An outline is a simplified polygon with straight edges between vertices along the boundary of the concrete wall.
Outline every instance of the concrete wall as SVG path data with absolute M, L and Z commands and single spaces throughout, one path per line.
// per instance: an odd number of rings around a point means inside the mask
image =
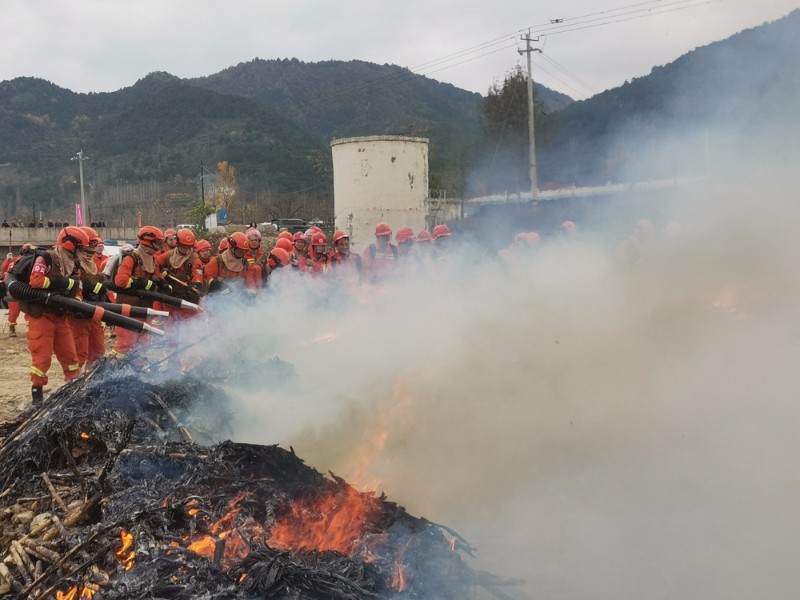
M 62 228 L 30 228 L 26 227 L 18 228 L 10 227 L 8 228 L 0 228 L 0 248 L 6 249 L 10 246 L 16 250 L 26 243 L 31 243 L 37 246 L 48 247 L 56 244 L 56 237 Z M 137 228 L 122 228 L 108 227 L 95 229 L 103 240 L 113 240 L 128 241 L 135 240 L 138 230 Z
M 347 232 L 356 248 L 362 248 L 374 241 L 374 228 L 380 222 L 388 223 L 394 233 L 402 227 L 411 227 L 415 233 L 426 226 L 428 186 L 428 139 L 422 138 L 395 136 L 370 136 L 338 139 L 331 142 L 334 173 L 334 207 L 336 228 Z

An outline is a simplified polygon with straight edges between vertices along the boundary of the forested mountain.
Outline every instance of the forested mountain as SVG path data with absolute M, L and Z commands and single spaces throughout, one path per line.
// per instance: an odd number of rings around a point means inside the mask
M 552 182 L 561 185 L 705 174 L 711 169 L 729 167 L 744 158 L 752 162 L 763 156 L 767 160 L 798 158 L 800 131 L 800 9 L 779 20 L 741 32 L 727 39 L 691 51 L 670 64 L 653 68 L 650 74 L 583 101 L 573 103 L 552 115 L 543 124 L 543 138 L 550 142 L 539 149 L 540 183 Z
M 195 195 L 200 161 L 213 168 L 218 161 L 228 161 L 249 191 L 285 194 L 300 190 L 330 196 L 330 139 L 337 137 L 383 134 L 420 135 L 430 138 L 431 188 L 445 188 L 450 195 L 499 190 L 511 180 L 524 190 L 524 160 L 506 160 L 509 168 L 521 171 L 506 180 L 498 161 L 503 152 L 513 158 L 524 152 L 524 134 L 512 136 L 486 123 L 489 98 L 415 74 L 401 67 L 353 61 L 254 60 L 206 77 L 183 80 L 166 73 L 152 73 L 130 87 L 112 93 L 78 94 L 39 79 L 23 78 L 0 82 L 0 209 L 10 216 L 34 202 L 67 207 L 77 198 L 75 153 L 82 148 L 91 158 L 86 171 L 91 194 L 99 194 L 101 187 L 143 182 L 177 185 L 185 197 Z M 800 134 L 797 116 L 800 91 L 800 10 L 786 17 L 694 51 L 620 87 L 580 102 L 538 87 L 537 148 L 540 186 L 565 185 L 696 174 L 744 155 L 771 154 L 797 158 Z M 527 128 L 525 113 L 513 117 L 497 103 L 493 114 L 505 115 L 503 127 Z M 516 147 L 502 148 L 503 143 L 513 138 Z M 521 101 L 514 110 L 526 111 Z M 520 75 L 512 77 L 518 89 Z
M 296 60 L 253 60 L 204 78 L 182 80 L 167 73 L 152 73 L 132 86 L 112 93 L 78 94 L 39 79 L 21 78 L 0 83 L 0 164 L 9 163 L 0 173 L 0 200 L 6 200 L 6 212 L 13 213 L 19 196 L 57 205 L 60 198 L 75 195 L 75 165 L 68 160 L 82 147 L 91 158 L 89 179 L 96 184 L 123 182 L 188 180 L 197 176 L 200 160 L 211 166 L 226 159 L 251 190 L 268 189 L 278 193 L 310 188 L 323 189 L 330 183 L 329 142 L 334 137 L 383 134 L 427 136 L 431 141 L 431 186 L 457 188 L 480 143 L 482 130 L 479 111 L 481 96 L 413 73 L 400 67 L 358 61 L 306 63 Z M 569 104 L 570 98 L 541 87 L 539 93 L 552 109 Z

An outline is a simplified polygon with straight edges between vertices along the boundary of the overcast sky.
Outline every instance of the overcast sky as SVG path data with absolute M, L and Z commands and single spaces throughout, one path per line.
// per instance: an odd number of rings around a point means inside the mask
M 584 98 L 649 72 L 653 66 L 666 64 L 690 50 L 782 16 L 800 6 L 800 0 L 502 0 L 483 2 L 410 0 L 386 2 L 378 0 L 267 2 L 260 0 L 229 0 L 223 3 L 191 0 L 141 0 L 134 2 L 115 0 L 3 0 L 0 30 L 0 81 L 22 76 L 36 76 L 77 92 L 113 91 L 131 85 L 152 71 L 165 71 L 182 78 L 208 75 L 252 59 L 296 58 L 308 62 L 355 59 L 401 65 L 438 80 L 481 93 L 518 63 L 524 64 L 524 56 L 518 55 L 514 34 L 528 28 L 547 35 L 539 39 L 544 55 L 534 55 L 536 80 L 573 97 Z M 547 25 L 555 19 L 565 19 L 560 25 Z

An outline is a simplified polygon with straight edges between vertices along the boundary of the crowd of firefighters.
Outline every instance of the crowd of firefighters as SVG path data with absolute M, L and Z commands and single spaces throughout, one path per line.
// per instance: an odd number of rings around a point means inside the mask
M 169 298 L 199 309 L 215 296 L 237 291 L 253 299 L 267 290 L 278 272 L 345 283 L 377 282 L 405 264 L 415 269 L 446 264 L 451 233 L 446 225 L 438 225 L 430 232 L 402 228 L 394 234 L 388 225 L 380 222 L 375 229 L 375 240 L 360 254 L 352 253 L 348 234 L 335 230 L 331 239 L 317 226 L 300 233 L 280 232 L 272 249 L 264 250 L 261 231 L 254 227 L 225 236 L 215 250 L 209 241 L 197 238 L 189 228 L 162 230 L 151 225 L 140 228 L 135 244 L 124 246 L 115 258 L 104 254 L 104 242 L 92 227 L 64 226 L 51 249 L 37 249 L 27 243 L 16 257 L 10 254 L 2 266 L 1 286 L 17 280 L 35 291 L 17 299 L 11 285 L 8 319 L 9 336 L 14 337 L 20 312 L 25 313 L 28 346 L 31 356 L 32 401 L 42 402 L 53 354 L 61 365 L 65 380 L 70 381 L 106 354 L 105 328 L 100 321 L 77 314 L 42 300 L 51 293 L 92 303 L 105 302 L 170 311 L 168 324 L 190 318 L 198 313 L 162 303 Z M 497 261 L 508 265 L 525 258 L 542 243 L 538 232 L 517 233 L 511 244 L 497 253 Z M 146 334 L 122 327 L 110 328 L 110 336 L 116 338 L 109 356 L 119 361 L 145 341 Z M 644 218 L 637 223 L 633 233 L 617 246 L 617 257 L 629 263 L 654 227 Z M 559 228 L 562 235 L 575 236 L 576 227 L 573 221 L 564 221 Z
M 282 269 L 309 277 L 324 277 L 348 282 L 377 281 L 403 260 L 433 261 L 445 254 L 450 231 L 446 225 L 437 225 L 432 232 L 402 228 L 394 235 L 388 224 L 380 223 L 375 230 L 375 239 L 360 255 L 351 251 L 349 235 L 342 231 L 335 231 L 331 239 L 317 226 L 298 233 L 280 232 L 272 250 L 262 249 L 262 233 L 255 227 L 228 235 L 219 242 L 215 255 L 210 241 L 196 238 L 191 229 L 163 230 L 153 226 L 144 226 L 138 231 L 136 244 L 124 246 L 115 259 L 104 254 L 104 242 L 92 227 L 66 226 L 60 232 L 52 249 L 38 249 L 27 243 L 17 256 L 9 255 L 2 268 L 4 282 L 18 281 L 36 292 L 17 298 L 11 285 L 8 319 L 9 336 L 14 337 L 20 312 L 24 313 L 28 327 L 27 338 L 31 359 L 32 401 L 42 402 L 53 354 L 61 365 L 65 380 L 72 380 L 106 354 L 105 329 L 100 321 L 78 315 L 43 300 L 51 294 L 91 302 L 110 302 L 137 307 L 163 308 L 155 297 L 167 295 L 197 306 L 208 295 L 228 293 L 237 288 L 248 295 L 257 296 L 267 289 L 274 273 Z M 117 326 L 112 334 L 116 339 L 110 356 L 120 361 L 143 341 L 144 334 Z M 169 320 L 176 321 L 188 318 L 197 313 L 171 306 Z

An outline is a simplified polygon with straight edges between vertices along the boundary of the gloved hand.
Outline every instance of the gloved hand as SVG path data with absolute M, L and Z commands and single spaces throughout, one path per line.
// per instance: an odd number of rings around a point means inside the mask
M 158 292 L 163 294 L 172 295 L 173 291 L 173 286 L 168 283 L 167 281 L 162 279 L 156 282 Z
M 156 285 L 154 281 L 148 278 L 135 278 L 130 286 L 132 290 L 136 290 L 155 291 Z
M 200 300 L 201 295 L 200 284 L 196 283 L 192 283 L 189 288 L 186 295 L 186 300 L 191 303 L 198 304 Z
M 53 277 L 51 280 L 50 290 L 60 293 L 64 295 L 69 295 L 74 290 L 79 289 L 80 285 L 79 281 L 70 277 L 65 278 L 59 277 Z
M 222 280 L 218 279 L 213 279 L 209 284 L 208 293 L 210 294 L 214 293 L 221 294 L 225 294 L 230 293 L 230 289 L 226 283 Z
M 102 301 L 105 299 L 107 290 L 105 286 L 101 283 L 97 283 L 93 285 L 88 281 L 87 284 L 83 287 L 85 294 L 86 299 L 92 302 Z

